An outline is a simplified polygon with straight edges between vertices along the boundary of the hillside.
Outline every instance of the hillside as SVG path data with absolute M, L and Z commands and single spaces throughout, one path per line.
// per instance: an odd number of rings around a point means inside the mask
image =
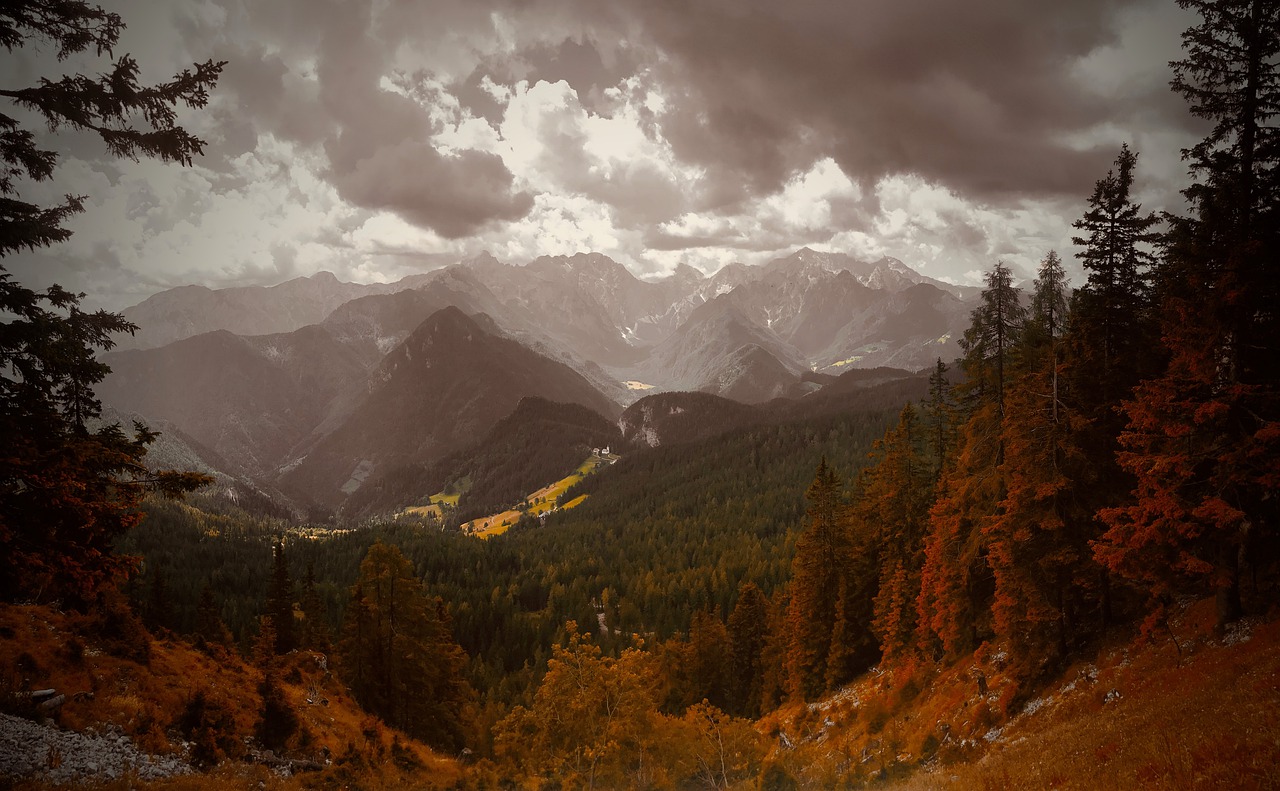
M 241 658 L 234 649 L 210 643 L 203 650 L 173 637 L 151 637 L 133 616 L 117 610 L 93 616 L 69 616 L 46 607 L 7 605 L 0 607 L 0 772 L 8 788 L 116 787 L 128 777 L 129 787 L 204 789 L 231 787 L 320 788 L 347 783 L 376 783 L 381 787 L 446 788 L 463 774 L 457 762 L 367 716 L 335 676 L 328 656 L 314 651 L 300 651 L 281 658 L 280 683 L 286 703 L 298 716 L 298 731 L 279 752 L 266 750 L 254 736 L 262 702 L 256 692 L 264 672 Z M 39 728 L 20 692 L 48 687 L 68 697 L 56 711 L 53 727 Z
M 513 411 L 499 421 L 475 443 L 431 464 L 415 463 L 398 467 L 369 480 L 343 504 L 343 514 L 357 518 L 397 512 L 402 506 L 424 504 L 423 498 L 440 491 L 454 495 L 455 520 L 462 522 L 515 505 L 529 492 L 572 471 L 593 449 L 617 444 L 618 430 L 608 419 L 581 405 L 554 402 L 535 396 L 522 398 Z
M 1059 674 L 1034 687 L 1019 686 L 1005 667 L 1006 653 L 992 645 L 940 671 L 928 666 L 867 674 L 832 695 L 805 706 L 788 705 L 761 719 L 756 727 L 779 737 L 769 758 L 805 787 L 820 788 L 880 781 L 877 787 L 902 789 L 1053 788 L 1107 791 L 1130 789 L 1275 789 L 1280 775 L 1280 621 L 1253 617 L 1220 634 L 1213 630 L 1212 601 L 1182 602 L 1168 634 L 1150 643 L 1119 632 L 1098 648 L 1097 656 L 1082 657 Z
M 572 368 L 533 352 L 513 340 L 493 334 L 458 309 L 450 306 L 431 315 L 381 361 L 372 378 L 369 393 L 334 430 L 303 449 L 286 466 L 279 485 L 335 509 L 370 478 L 413 462 L 426 465 L 468 446 L 514 410 L 522 397 L 535 396 L 558 402 L 576 403 L 609 417 L 620 410 Z

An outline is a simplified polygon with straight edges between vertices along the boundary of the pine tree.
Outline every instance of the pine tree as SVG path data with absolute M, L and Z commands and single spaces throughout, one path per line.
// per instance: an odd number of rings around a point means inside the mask
M 761 654 L 761 690 L 759 704 L 761 711 L 771 711 L 782 703 L 788 693 L 787 659 L 790 640 L 788 621 L 790 602 L 786 588 L 778 588 L 770 600 L 764 648 Z
M 763 667 L 769 619 L 769 602 L 754 583 L 746 582 L 739 587 L 738 598 L 727 624 L 730 647 L 728 710 L 740 716 L 754 717 L 760 714 L 763 683 Z
M 788 644 L 786 661 L 789 693 L 796 699 L 810 700 L 826 689 L 827 660 L 836 623 L 840 586 L 841 564 L 845 557 L 846 534 L 840 498 L 841 482 L 823 458 L 818 466 L 814 480 L 805 494 L 809 500 L 808 525 L 797 540 L 790 591 L 790 602 L 787 619 Z
M 956 413 L 952 395 L 952 387 L 948 377 L 949 368 L 939 357 L 929 377 L 929 396 L 923 410 L 923 420 L 929 433 L 929 444 L 934 481 L 941 476 L 945 462 L 953 448 Z
M 1111 437 L 1119 427 L 1108 414 L 1151 366 L 1150 280 L 1153 257 L 1148 247 L 1158 238 L 1151 230 L 1159 221 L 1154 213 L 1146 213 L 1131 198 L 1137 154 L 1124 145 L 1107 177 L 1097 181 L 1085 215 L 1073 225 L 1087 235 L 1073 238 L 1073 243 L 1084 247 L 1078 256 L 1088 276 L 1078 293 L 1073 311 L 1076 389 L 1092 417 L 1102 417 Z
M 138 523 L 141 498 L 149 491 L 177 495 L 209 482 L 204 475 L 149 471 L 142 459 L 157 435 L 136 422 L 130 437 L 118 425 L 90 428 L 102 411 L 92 389 L 109 371 L 94 355 L 115 345 L 112 335 L 137 329 L 117 313 L 80 311 L 82 296 L 54 286 L 40 292 L 22 286 L 0 269 L 0 436 L 5 437 L 5 450 L 0 456 L 0 598 L 59 598 L 71 605 L 88 606 L 135 568 L 135 560 L 111 554 L 112 541 Z M 83 209 L 83 196 L 69 196 L 61 203 L 47 208 L 21 199 L 22 183 L 51 180 L 58 162 L 57 152 L 41 147 L 36 136 L 17 119 L 24 114 L 55 132 L 63 128 L 96 134 L 112 154 L 132 158 L 147 156 L 189 165 L 204 143 L 176 125 L 175 106 L 202 107 L 224 64 L 207 61 L 156 87 L 138 85 L 138 64 L 126 54 L 101 77 L 67 76 L 24 88 L 0 88 L 0 97 L 21 111 L 0 116 L 0 256 L 51 246 L 70 237 L 64 221 Z M 87 50 L 110 55 L 124 26 L 119 16 L 87 3 L 59 0 L 17 0 L 0 5 L 0 43 L 9 52 L 27 47 L 46 47 L 61 60 Z
M 472 693 L 462 674 L 468 660 L 453 638 L 449 616 L 442 602 L 426 597 L 410 563 L 396 547 L 378 542 L 368 549 L 347 610 L 339 652 L 341 674 L 362 706 L 391 724 L 439 748 L 460 749 Z
M 303 582 L 301 606 L 304 617 L 299 643 L 303 647 L 326 653 L 331 650 L 331 636 L 327 617 L 316 584 L 313 562 L 308 562 Z
M 292 736 L 297 732 L 300 722 L 298 715 L 290 705 L 282 687 L 276 667 L 269 667 L 264 672 L 263 679 L 258 688 L 261 701 L 258 720 L 255 726 L 255 735 L 261 745 L 269 749 L 278 752 L 283 750 Z
M 1272 0 L 1180 0 L 1180 5 L 1200 12 L 1201 22 L 1184 33 L 1185 58 L 1174 63 L 1173 88 L 1187 100 L 1194 115 L 1214 122 L 1212 132 L 1183 154 L 1197 179 L 1185 192 L 1193 216 L 1174 218 L 1157 280 L 1168 363 L 1163 373 L 1140 384 L 1124 407 L 1127 425 L 1120 437 L 1120 465 L 1136 479 L 1132 501 L 1101 512 L 1109 530 L 1095 548 L 1098 559 L 1111 570 L 1144 586 L 1152 596 L 1152 625 L 1170 596 L 1180 591 L 1215 591 L 1220 625 L 1241 615 L 1240 562 L 1266 567 L 1267 559 L 1253 556 L 1253 547 L 1275 543 L 1280 505 L 1274 493 L 1280 486 L 1280 335 L 1280 270 L 1280 129 L 1274 124 L 1280 103 L 1280 5 Z
M 973 648 L 989 630 L 990 604 L 994 589 L 984 532 L 1006 494 L 1003 477 L 1006 398 L 1015 372 L 1016 352 L 1024 331 L 1026 312 L 1008 267 L 999 261 L 986 278 L 986 285 L 961 345 L 966 353 L 960 362 L 966 378 L 956 389 L 963 416 L 953 458 L 938 484 L 938 495 L 930 508 L 921 573 L 921 591 L 916 603 L 921 644 L 929 654 L 941 650 L 953 656 Z
M 231 635 L 224 623 L 221 616 L 220 608 L 216 600 L 211 586 L 206 583 L 201 591 L 196 610 L 196 636 L 206 644 L 213 645 L 229 646 L 232 641 Z
M 715 615 L 705 610 L 698 610 L 693 613 L 687 641 L 674 640 L 670 647 L 669 660 L 675 660 L 668 674 L 673 678 L 669 706 L 678 711 L 706 700 L 720 708 L 727 707 L 731 650 L 728 632 L 724 623 Z
M 266 607 L 266 616 L 271 619 L 275 635 L 275 652 L 280 655 L 285 655 L 296 648 L 293 585 L 290 577 L 282 538 L 277 538 L 273 545 L 273 569 Z
M 994 405 L 997 419 L 1002 419 L 1005 394 L 1014 351 L 1020 339 L 1027 311 L 1021 301 L 1021 291 L 1013 285 L 1011 270 L 1001 260 L 987 273 L 979 304 L 972 313 L 970 325 L 961 341 L 963 351 L 962 364 L 966 378 L 962 392 L 964 404 L 971 412 L 986 404 Z
M 1004 432 L 1006 455 L 1001 474 L 1007 489 L 994 517 L 983 527 L 996 587 L 992 607 L 994 633 L 1009 642 L 1017 668 L 1028 677 L 1038 675 L 1067 653 L 1068 642 L 1075 636 L 1087 586 L 1098 577 L 1086 543 L 1093 537 L 1091 511 L 1080 507 L 1082 488 L 1093 483 L 1089 464 L 1076 443 L 1082 419 L 1064 403 L 1059 374 L 1062 364 L 1061 338 L 1067 322 L 1065 275 L 1057 255 L 1051 252 L 1042 263 L 1033 291 L 1031 314 L 1017 354 L 1016 377 L 1008 402 Z
M 875 447 L 873 454 L 879 460 L 866 474 L 856 510 L 861 520 L 875 527 L 879 580 L 874 602 L 874 629 L 883 659 L 889 661 L 902 657 L 914 649 L 917 618 L 915 604 L 920 594 L 920 574 L 924 561 L 924 541 L 929 507 L 933 500 L 935 468 L 929 459 L 926 441 L 937 438 L 924 436 L 917 408 L 909 403 L 900 413 L 898 422 Z M 935 369 L 936 376 L 944 369 Z

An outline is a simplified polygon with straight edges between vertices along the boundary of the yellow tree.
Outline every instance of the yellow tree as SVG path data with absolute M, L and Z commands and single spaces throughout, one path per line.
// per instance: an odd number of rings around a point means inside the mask
M 529 708 L 518 706 L 495 727 L 495 751 L 499 759 L 507 762 L 523 777 L 554 779 L 569 787 L 604 788 L 636 787 L 654 783 L 659 770 L 654 753 L 661 721 L 655 696 L 659 671 L 655 659 L 648 653 L 632 647 L 616 658 L 602 655 L 601 649 L 581 635 L 575 622 L 566 623 L 567 645 L 554 647 L 545 675 Z

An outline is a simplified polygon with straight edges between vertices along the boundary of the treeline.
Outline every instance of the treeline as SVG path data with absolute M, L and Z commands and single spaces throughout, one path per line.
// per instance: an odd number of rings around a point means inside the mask
M 695 617 L 687 637 L 657 647 L 656 656 L 668 656 L 667 705 L 706 698 L 732 713 L 751 715 L 784 699 L 813 700 L 879 663 L 906 672 L 956 660 L 987 644 L 1000 646 L 1024 692 L 1085 650 L 1113 624 L 1138 624 L 1149 637 L 1166 633 L 1170 606 L 1180 597 L 1214 596 L 1220 628 L 1249 611 L 1273 608 L 1280 567 L 1277 487 L 1280 483 L 1280 271 L 1280 135 L 1271 123 L 1280 98 L 1274 59 L 1280 48 L 1275 5 L 1194 3 L 1204 19 L 1187 33 L 1188 58 L 1175 64 L 1174 89 L 1188 98 L 1195 114 L 1215 122 L 1214 132 L 1184 154 L 1197 179 L 1186 191 L 1190 215 L 1157 217 L 1132 199 L 1138 155 L 1125 146 L 1094 190 L 1076 227 L 1087 282 L 1071 292 L 1058 254 L 1047 254 L 1026 294 L 1002 262 L 992 269 L 962 346 L 955 385 L 939 362 L 927 398 L 905 407 L 874 449 L 872 463 L 845 485 L 824 459 L 807 491 L 806 527 L 796 542 L 790 582 L 767 600 L 748 584 L 726 623 L 713 606 Z
M 381 524 L 357 530 L 310 532 L 278 521 L 162 500 L 147 503 L 147 518 L 116 545 L 120 552 L 145 557 L 144 572 L 133 584 L 133 597 L 142 609 L 149 607 L 157 575 L 166 589 L 166 627 L 188 635 L 196 628 L 198 603 L 206 586 L 216 598 L 221 618 L 247 652 L 257 632 L 259 615 L 267 610 L 275 539 L 284 536 L 289 576 L 297 582 L 312 574 L 318 609 L 336 634 L 362 559 L 375 540 L 395 545 L 411 560 L 428 593 L 446 601 L 456 637 L 471 659 L 469 677 L 477 688 L 508 704 L 519 699 L 543 668 L 566 620 L 593 627 L 608 652 L 617 653 L 638 634 L 652 641 L 688 633 L 698 612 L 712 612 L 723 621 L 736 604 L 740 582 L 751 581 L 768 596 L 788 580 L 795 533 L 804 515 L 803 485 L 820 457 L 827 456 L 851 470 L 866 462 L 866 452 L 897 411 L 876 409 L 815 420 L 757 427 L 702 443 L 637 452 L 585 480 L 592 495 L 582 506 L 487 541 L 415 524 Z M 302 591 L 295 585 L 292 601 L 301 601 Z
M 798 540 L 783 632 L 787 690 L 794 699 L 813 699 L 881 661 L 903 668 L 958 658 L 991 641 L 1007 649 L 1013 671 L 1026 681 L 1043 678 L 1115 622 L 1140 619 L 1145 633 L 1164 633 L 1169 607 L 1177 597 L 1213 595 L 1220 627 L 1240 617 L 1248 604 L 1266 609 L 1274 600 L 1280 551 L 1275 493 L 1280 482 L 1280 328 L 1277 324 L 1280 209 L 1275 128 L 1268 125 L 1280 85 L 1244 80 L 1238 63 L 1206 56 L 1211 49 L 1252 63 L 1276 53 L 1275 18 L 1217 7 L 1189 35 L 1189 58 L 1175 64 L 1174 88 L 1190 98 L 1196 113 L 1218 124 L 1211 136 L 1185 153 L 1199 180 L 1185 191 L 1192 214 L 1161 218 L 1143 211 L 1132 197 L 1138 155 L 1124 146 L 1076 225 L 1087 282 L 1070 293 L 1058 255 L 1048 253 L 1027 296 L 1002 262 L 993 268 L 962 345 L 961 380 L 953 389 L 937 370 L 928 401 L 906 407 L 875 449 L 876 463 L 854 478 L 846 500 L 837 477 L 824 462 L 809 489 L 808 525 Z

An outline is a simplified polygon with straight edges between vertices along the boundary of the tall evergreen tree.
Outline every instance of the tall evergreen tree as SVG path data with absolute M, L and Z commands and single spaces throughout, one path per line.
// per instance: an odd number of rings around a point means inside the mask
M 299 642 L 300 646 L 327 653 L 331 648 L 331 638 L 328 620 L 316 585 L 314 562 L 308 562 L 302 586 L 301 607 L 304 617 Z
M 1136 478 L 1133 502 L 1102 511 L 1109 530 L 1096 547 L 1097 557 L 1110 569 L 1141 584 L 1153 594 L 1152 618 L 1175 591 L 1215 590 L 1220 625 L 1241 614 L 1240 576 L 1242 561 L 1258 568 L 1276 560 L 1257 556 L 1255 546 L 1275 546 L 1280 517 L 1280 365 L 1280 274 L 1276 263 L 1280 258 L 1280 131 L 1275 122 L 1280 106 L 1280 4 L 1273 0 L 1180 0 L 1181 7 L 1197 10 L 1202 20 L 1183 34 L 1186 57 L 1174 63 L 1173 88 L 1186 99 L 1193 114 L 1215 124 L 1209 135 L 1184 153 L 1197 180 L 1185 192 L 1192 216 L 1173 219 L 1158 285 L 1168 363 L 1163 373 L 1140 384 L 1124 407 L 1128 423 L 1121 437 L 1120 464 Z
M 1085 235 L 1073 237 L 1073 242 L 1083 248 L 1078 256 L 1087 274 L 1087 281 L 1077 294 L 1073 317 L 1076 354 L 1075 374 L 1077 391 L 1093 417 L 1102 416 L 1113 437 L 1117 424 L 1107 416 L 1151 366 L 1150 280 L 1153 257 L 1149 249 L 1157 236 L 1151 231 L 1158 221 L 1156 214 L 1145 212 L 1131 197 L 1138 154 L 1123 145 L 1111 171 L 1097 182 L 1085 215 L 1073 225 Z
M 1006 400 L 1015 371 L 1016 352 L 1025 328 L 1026 309 L 1008 267 L 999 261 L 987 275 L 985 288 L 961 345 L 965 352 L 961 364 L 966 379 L 956 389 L 964 418 L 959 428 L 954 458 L 938 485 L 938 495 L 930 510 L 921 577 L 921 592 L 916 604 L 923 647 L 928 651 L 940 650 L 954 655 L 972 648 L 990 629 L 990 603 L 994 590 L 983 529 L 995 516 L 1006 492 L 1003 477 Z
M 738 598 L 727 622 L 730 650 L 729 691 L 729 712 L 740 716 L 755 717 L 761 713 L 764 653 L 768 636 L 769 601 L 754 583 L 746 582 L 739 587 Z
M 841 482 L 823 457 L 806 493 L 809 503 L 806 528 L 797 540 L 790 591 L 790 601 L 787 619 L 788 642 L 787 657 L 788 691 L 795 699 L 812 700 L 826 689 L 827 661 L 836 624 L 842 562 L 847 541 L 841 497 Z
M 1081 507 L 1081 489 L 1092 482 L 1091 467 L 1076 443 L 1081 418 L 1065 404 L 1058 374 L 1062 366 L 1061 336 L 1067 323 L 1065 275 L 1057 255 L 1051 252 L 1043 262 L 1033 289 L 1031 313 L 1017 354 L 1016 377 L 1008 402 L 1004 430 L 1006 455 L 1001 473 L 1007 490 L 993 517 L 984 527 L 995 584 L 992 608 L 994 633 L 1009 642 L 1017 668 L 1026 675 L 1037 676 L 1066 654 L 1069 640 L 1075 636 L 1086 591 L 1097 578 L 1087 543 L 1092 536 L 1092 512 Z
M 956 414 L 951 384 L 948 376 L 949 368 L 939 357 L 930 373 L 928 401 L 923 405 L 923 420 L 929 433 L 929 446 L 934 480 L 941 476 L 945 461 L 953 448 Z
M 292 581 L 290 577 L 282 538 L 277 538 L 273 545 L 273 565 L 271 582 L 268 594 L 266 616 L 271 619 L 275 634 L 275 650 L 278 655 L 286 654 L 297 647 L 294 611 L 294 593 Z
M 206 582 L 201 591 L 196 610 L 196 637 L 208 644 L 228 646 L 232 643 L 232 636 L 223 621 L 218 603 L 214 595 L 212 587 Z
M 396 547 L 378 542 L 368 549 L 348 606 L 339 653 L 342 674 L 361 705 L 393 725 L 437 747 L 454 750 L 461 748 L 472 692 L 462 674 L 468 660 L 452 636 L 450 619 L 441 602 L 427 598 L 409 560 Z
M 887 660 L 901 658 L 914 648 L 917 623 L 916 603 L 920 592 L 920 574 L 924 561 L 924 541 L 929 508 L 933 500 L 934 477 L 917 408 L 909 403 L 900 413 L 899 421 L 876 446 L 873 452 L 878 458 L 878 463 L 867 471 L 855 510 L 860 520 L 874 528 L 879 581 L 874 601 L 874 629 L 882 656 Z
M 91 428 L 102 411 L 92 389 L 109 371 L 94 355 L 113 346 L 113 335 L 137 329 L 117 313 L 80 311 L 82 296 L 56 286 L 38 292 L 18 284 L 0 267 L 0 435 L 5 438 L 5 452 L 0 455 L 0 598 L 32 597 L 86 607 L 134 568 L 134 560 L 112 554 L 112 541 L 138 523 L 140 501 L 148 490 L 177 495 L 206 483 L 203 475 L 148 471 L 142 457 L 157 435 L 136 422 L 130 437 L 117 425 Z M 189 165 L 204 143 L 176 124 L 175 106 L 202 107 L 224 64 L 207 62 L 154 87 L 138 84 L 138 62 L 126 55 L 116 60 L 109 72 L 95 79 L 78 74 L 25 87 L 0 86 L 0 98 L 20 111 L 0 114 L 0 256 L 51 246 L 70 237 L 65 220 L 83 210 L 84 196 L 67 196 L 62 203 L 43 207 L 22 198 L 23 183 L 51 180 L 60 158 L 24 126 L 23 116 L 56 132 L 64 128 L 98 135 L 112 155 L 134 158 L 146 156 Z M 88 3 L 59 0 L 17 0 L 0 4 L 0 44 L 9 52 L 24 48 L 45 48 L 62 60 L 89 49 L 110 56 L 124 26 L 120 17 Z M 6 80 L 18 72 L 5 69 Z

